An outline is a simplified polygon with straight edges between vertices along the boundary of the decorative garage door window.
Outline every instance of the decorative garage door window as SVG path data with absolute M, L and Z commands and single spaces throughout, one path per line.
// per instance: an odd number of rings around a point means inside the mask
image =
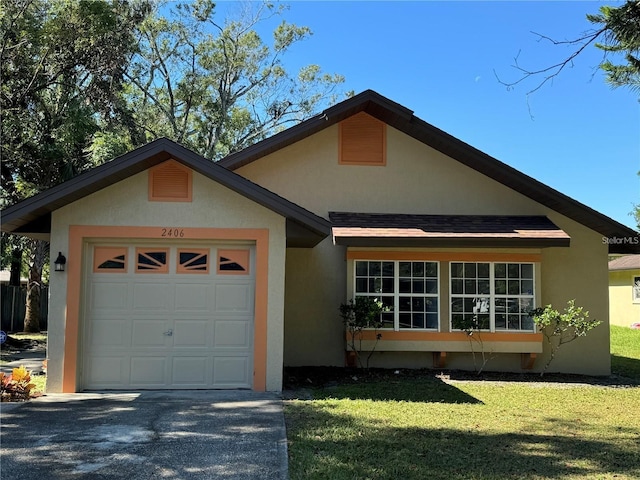
M 209 249 L 178 249 L 178 262 L 177 273 L 188 274 L 205 274 L 209 272 Z
M 452 329 L 471 328 L 494 331 L 534 331 L 533 319 L 527 313 L 535 307 L 534 294 L 534 265 L 530 263 L 492 263 L 450 262 L 451 323 Z
M 218 274 L 239 275 L 249 275 L 249 264 L 250 254 L 249 250 L 241 249 L 243 250 L 218 250 L 218 259 L 217 272 Z
M 94 248 L 93 271 L 97 273 L 126 273 L 127 269 L 127 247 L 116 247 L 96 246 Z
M 168 273 L 168 249 L 164 248 L 136 248 L 136 273 Z
M 435 330 L 439 328 L 439 311 L 438 304 L 439 266 L 438 262 L 423 261 L 355 261 L 355 296 L 365 296 L 375 298 L 382 302 L 385 309 L 382 315 L 383 328 L 391 328 L 396 330 L 413 329 L 431 329 Z

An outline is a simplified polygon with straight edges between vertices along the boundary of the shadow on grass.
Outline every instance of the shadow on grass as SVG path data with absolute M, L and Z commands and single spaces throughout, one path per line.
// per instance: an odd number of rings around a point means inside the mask
M 524 431 L 516 433 L 487 433 L 466 429 L 408 428 L 393 427 L 314 407 L 311 402 L 296 402 L 286 408 L 290 460 L 289 469 L 291 479 L 330 479 L 335 480 L 372 478 L 381 479 L 496 479 L 605 478 L 640 478 L 640 447 L 636 440 L 618 441 L 620 434 L 613 428 L 594 440 L 573 434 L 535 434 Z M 341 428 L 340 435 L 334 434 Z
M 612 374 L 631 379 L 637 383 L 640 383 L 640 359 L 633 358 L 611 354 L 611 364 Z

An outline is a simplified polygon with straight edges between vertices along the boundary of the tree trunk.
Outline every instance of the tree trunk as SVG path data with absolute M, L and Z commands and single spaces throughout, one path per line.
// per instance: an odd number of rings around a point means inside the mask
M 31 260 L 29 268 L 29 275 L 27 287 L 26 308 L 24 323 L 24 332 L 35 333 L 40 332 L 40 319 L 41 315 L 40 306 L 42 279 L 42 270 L 47 257 L 48 246 L 48 242 L 36 240 L 31 242 Z
M 16 247 L 12 250 L 10 268 L 10 276 L 9 285 L 19 287 L 21 278 L 22 256 L 23 253 L 21 248 Z

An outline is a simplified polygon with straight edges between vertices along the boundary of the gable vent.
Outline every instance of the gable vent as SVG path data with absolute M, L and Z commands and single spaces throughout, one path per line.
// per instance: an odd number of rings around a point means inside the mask
M 367 165 L 384 166 L 386 163 L 386 124 L 364 112 L 360 112 L 355 115 L 345 120 L 340 123 L 339 136 L 340 151 L 339 154 L 339 163 L 346 165 Z
M 149 200 L 156 201 L 191 202 L 192 198 L 192 173 L 190 169 L 173 160 L 169 160 L 149 170 Z

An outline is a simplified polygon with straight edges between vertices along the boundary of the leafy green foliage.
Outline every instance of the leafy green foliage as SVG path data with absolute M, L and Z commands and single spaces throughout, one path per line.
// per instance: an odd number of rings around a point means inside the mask
M 551 350 L 549 359 L 545 365 L 541 375 L 545 373 L 551 363 L 554 359 L 558 349 L 564 344 L 571 342 L 585 335 L 603 322 L 593 319 L 589 319 L 589 312 L 582 307 L 575 305 L 575 299 L 567 301 L 567 306 L 562 313 L 555 309 L 550 305 L 532 310 L 530 314 L 536 325 L 543 333 Z
M 452 320 L 452 328 L 464 331 L 468 337 L 474 364 L 474 368 L 478 375 L 480 375 L 488 363 L 494 356 L 492 351 L 488 352 L 486 351 L 484 342 L 482 336 L 481 330 L 489 328 L 488 320 L 481 322 L 476 315 L 469 317 L 457 317 Z M 478 347 L 482 359 L 482 363 L 479 367 L 476 357 L 476 349 L 474 345 Z
M 359 296 L 340 305 L 339 310 L 344 324 L 349 335 L 349 346 L 351 351 L 355 353 L 359 367 L 363 367 L 362 354 L 362 335 L 364 329 L 375 329 L 376 346 L 382 335 L 377 330 L 383 326 L 381 315 L 385 310 L 382 302 L 375 298 Z M 375 350 L 375 346 L 367 355 L 365 364 L 368 369 L 370 358 Z

